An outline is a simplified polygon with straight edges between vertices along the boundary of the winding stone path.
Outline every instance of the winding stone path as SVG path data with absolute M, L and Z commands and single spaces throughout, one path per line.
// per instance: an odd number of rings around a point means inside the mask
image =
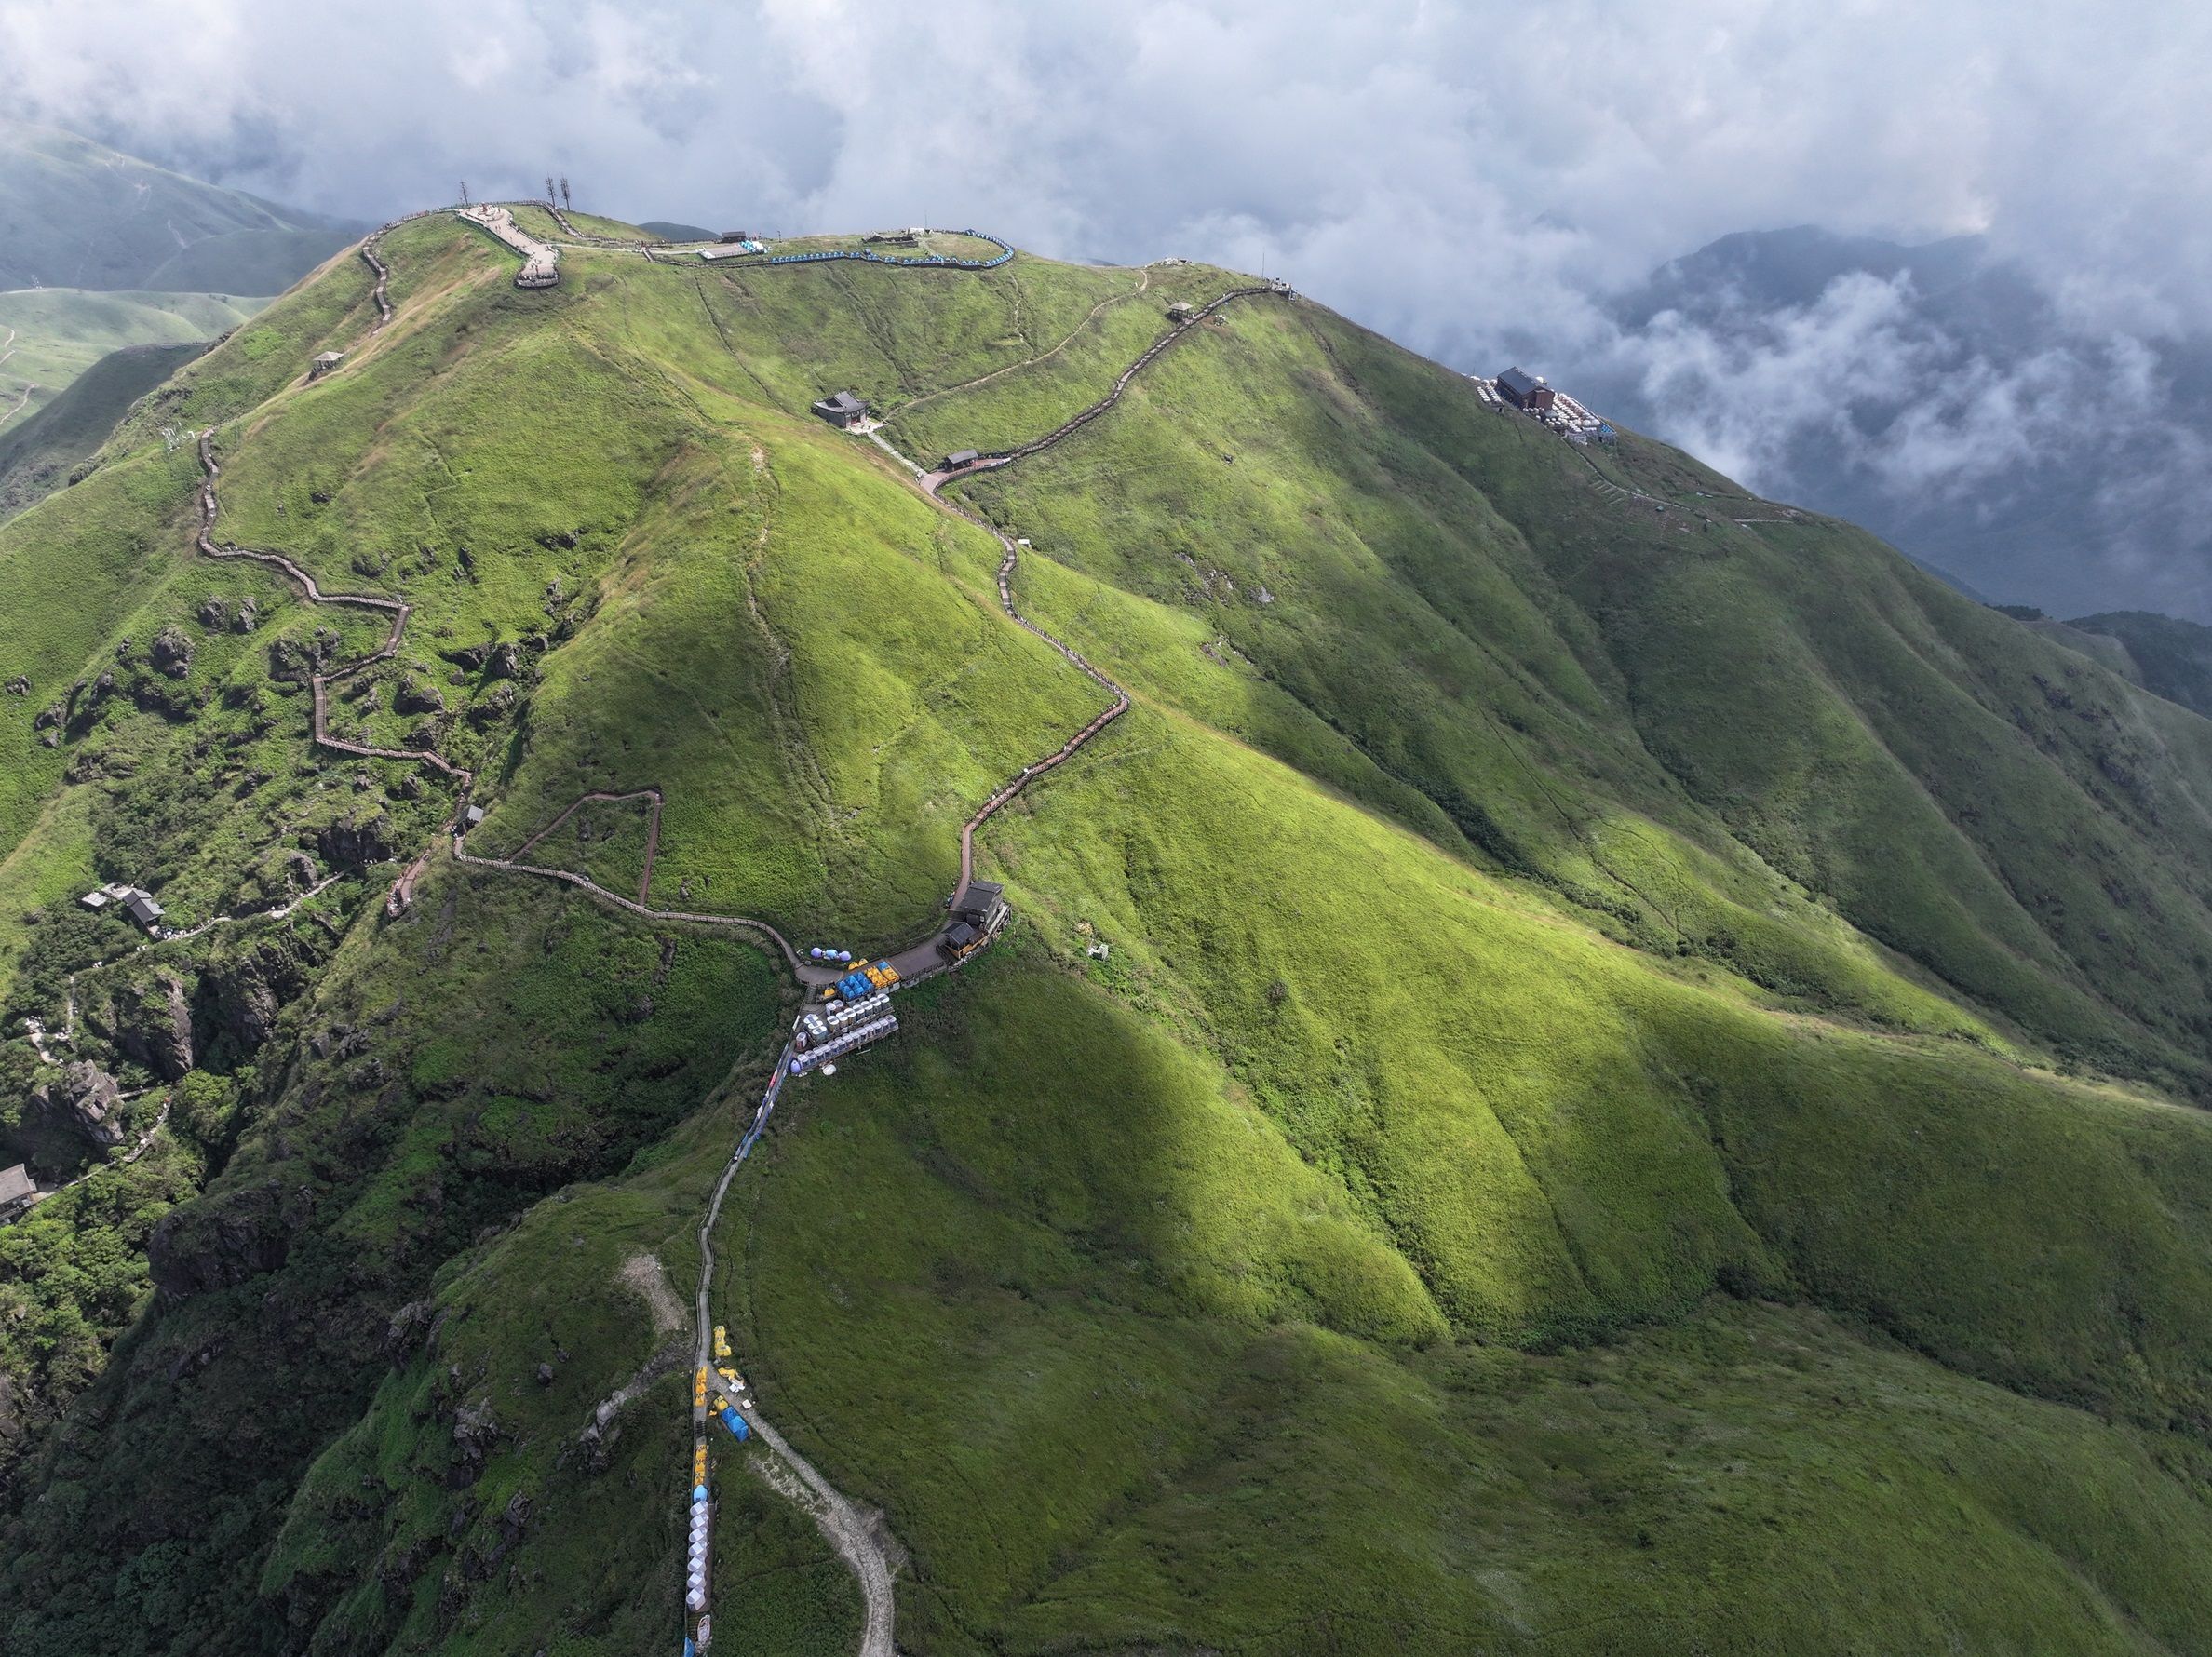
M 408 761 L 431 768 L 459 784 L 453 816 L 446 826 L 455 864 L 557 880 L 649 922 L 744 929 L 771 940 L 803 986 L 832 982 L 843 969 L 806 961 L 775 926 L 755 918 L 656 909 L 648 902 L 663 804 L 659 788 L 586 793 L 525 840 L 511 857 L 480 857 L 467 852 L 465 813 L 475 774 L 433 751 L 380 748 L 336 737 L 329 732 L 327 686 L 397 656 L 412 607 L 400 597 L 324 592 L 312 575 L 281 553 L 222 545 L 215 540 L 221 471 L 210 428 L 197 437 L 202 477 L 197 549 L 210 559 L 252 560 L 276 569 L 296 586 L 308 602 L 372 609 L 392 618 L 384 643 L 369 655 L 311 675 L 312 738 L 317 745 L 352 756 Z M 1021 613 L 1013 593 L 1021 543 L 940 492 L 948 483 L 1039 453 L 1069 438 L 1116 405 L 1131 382 L 1178 340 L 1238 297 L 1288 293 L 1286 283 L 1233 289 L 1169 330 L 1120 374 L 1106 396 L 1044 436 L 955 472 L 928 472 L 906 460 L 876 433 L 870 436 L 903 464 L 932 502 L 996 537 L 1004 553 L 997 573 L 1000 605 L 1008 618 L 1044 641 L 1109 694 L 1109 706 L 1054 750 L 1029 764 L 984 801 L 962 828 L 955 908 L 973 880 L 974 837 L 979 828 L 1040 776 L 1070 760 L 1132 706 L 1126 691 L 1072 647 Z M 861 1657 L 894 1657 L 892 1567 L 874 1527 L 751 1408 L 744 1417 L 812 1499 L 806 1504 L 828 1540 L 856 1574 L 867 1605 Z M 587 802 L 649 802 L 648 842 L 637 898 L 617 894 L 575 872 L 524 861 L 525 855 Z M 789 1069 L 791 1049 L 785 1047 L 765 1095 L 717 1181 L 700 1225 L 701 1271 L 695 1294 L 695 1360 L 709 1364 L 714 1232 L 728 1188 L 767 1125 Z M 387 225 L 363 241 L 359 254 L 376 274 L 373 337 L 395 319 L 388 294 L 389 268 L 376 251 Z M 404 913 L 438 842 L 436 837 L 392 885 L 384 904 L 388 915 Z M 900 953 L 902 977 L 910 982 L 946 969 L 935 948 L 942 928 Z M 513 246 L 521 235 L 505 209 L 462 214 Z M 594 246 L 624 246 L 606 238 L 582 236 L 560 210 L 546 204 L 561 229 Z M 989 267 L 875 259 L 874 263 L 924 269 Z M 705 1417 L 695 1408 L 695 1433 L 704 1443 Z M 550 246 L 522 237 L 552 255 Z

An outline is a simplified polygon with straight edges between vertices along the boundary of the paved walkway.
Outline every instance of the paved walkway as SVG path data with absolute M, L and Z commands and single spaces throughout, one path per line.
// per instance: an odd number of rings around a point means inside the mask
M 279 570 L 310 602 L 373 609 L 392 617 L 386 638 L 375 653 L 311 677 L 313 741 L 349 755 L 409 761 L 434 769 L 459 784 L 453 818 L 446 826 L 455 864 L 557 880 L 647 921 L 746 929 L 771 940 L 803 986 L 830 984 L 846 969 L 806 960 L 771 923 L 749 917 L 655 909 L 648 901 L 663 801 L 658 788 L 586 793 L 529 837 L 509 858 L 468 854 L 465 811 L 476 776 L 433 751 L 378 748 L 336 737 L 329 732 L 327 686 L 397 655 L 412 608 L 400 597 L 323 592 L 309 573 L 279 553 L 219 545 L 214 538 L 221 473 L 210 430 L 199 434 L 198 452 L 204 474 L 197 547 L 207 558 L 254 560 Z M 959 882 L 951 907 L 955 908 L 972 882 L 976 830 L 1037 778 L 1071 759 L 1131 706 L 1126 691 L 1075 650 L 1019 613 L 1013 586 L 1022 543 L 940 493 L 946 484 L 1039 453 L 1074 435 L 1114 406 L 1133 380 L 1176 341 L 1236 298 L 1290 291 L 1280 282 L 1233 290 L 1170 329 L 1120 375 L 1105 397 L 1043 437 L 955 472 L 929 472 L 909 461 L 873 430 L 868 436 L 901 463 L 933 502 L 995 536 L 1005 553 L 996 576 L 1002 610 L 1011 620 L 1043 640 L 1110 695 L 1109 706 L 1054 750 L 1022 768 L 982 803 L 961 828 Z M 816 1500 L 809 1504 L 826 1537 L 856 1573 L 868 1606 L 861 1657 L 894 1657 L 891 1568 L 872 1527 L 751 1408 L 745 1418 Z M 648 801 L 648 844 L 637 898 L 617 894 L 573 871 L 523 861 L 524 855 L 587 802 Z M 718 1180 L 700 1226 L 701 1271 L 695 1295 L 695 1360 L 708 1365 L 714 1230 L 729 1185 L 765 1129 L 789 1071 L 791 1050 L 786 1046 L 765 1095 Z M 490 206 L 458 211 L 529 259 L 557 260 L 559 249 L 521 232 L 506 208 Z M 890 957 L 904 982 L 919 981 L 949 968 L 937 943 L 951 923 L 949 916 L 935 931 Z M 389 224 L 364 240 L 360 255 L 378 276 L 373 293 L 380 314 L 370 338 L 393 321 L 388 268 L 375 249 Z M 436 837 L 386 894 L 387 913 L 403 913 L 438 842 Z M 709 1436 L 703 1411 L 694 1408 L 695 1433 L 702 1444 Z M 556 222 L 575 235 L 564 213 L 552 208 Z

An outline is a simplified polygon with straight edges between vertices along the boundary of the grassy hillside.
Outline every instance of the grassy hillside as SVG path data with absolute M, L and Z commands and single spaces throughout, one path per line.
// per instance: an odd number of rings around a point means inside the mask
M 898 1642 L 911 1652 L 2205 1650 L 2212 1515 L 2212 725 L 1948 590 L 1841 523 L 1733 521 L 1727 480 L 1640 438 L 1589 455 L 1477 400 L 1463 382 L 1299 299 L 1256 297 L 1193 330 L 1075 438 L 950 492 L 1032 544 L 1012 580 L 1023 611 L 1126 686 L 1133 708 L 978 837 L 1017 919 L 972 969 L 902 994 L 897 1040 L 793 1088 L 723 1208 L 710 1299 L 771 1421 L 897 1538 Z M 475 770 L 478 855 L 515 852 L 587 790 L 663 792 L 651 902 L 870 949 L 927 931 L 976 802 L 1099 711 L 1099 688 L 998 608 L 998 540 L 921 493 L 889 454 L 806 413 L 825 390 L 859 390 L 912 457 L 1034 438 L 1099 399 L 1168 319 L 1244 280 L 1212 268 L 715 269 L 572 249 L 555 290 L 518 292 L 510 255 L 447 218 L 386 236 L 397 322 L 374 336 L 366 267 L 338 260 L 137 406 L 88 477 L 0 530 L 0 1031 L 78 1010 L 78 1052 L 176 1098 L 155 1157 L 98 1175 L 0 1237 L 0 1627 L 11 1654 L 81 1650 L 128 1603 L 160 1651 L 628 1653 L 677 1637 L 695 1228 L 771 1064 L 794 993 L 742 934 L 638 922 L 561 885 L 437 858 L 405 914 L 378 899 L 455 803 L 435 770 L 311 748 L 303 665 L 365 653 L 381 627 L 192 549 L 196 465 L 162 425 L 214 431 L 226 539 L 285 552 L 329 590 L 403 594 L 413 608 L 398 656 L 332 687 L 334 730 Z M 857 1591 L 756 1455 L 720 1462 L 716 1650 L 849 1650 Z M 632 894 L 646 873 L 634 808 L 583 809 L 530 855 Z M 143 950 L 71 896 L 105 878 L 140 880 L 202 934 Z M 20 1037 L 0 1045 L 0 1150 L 62 1155 L 28 1094 L 53 1075 Z M 175 1004 L 193 1040 L 183 1080 L 157 1076 Z M 302 910 L 253 916 L 325 873 L 340 877 Z
M 2184 620 L 2140 612 L 2116 612 L 2081 618 L 2067 626 L 2119 648 L 2134 666 L 2143 684 L 2158 694 L 2199 713 L 2212 715 L 2212 629 Z
M 206 351 L 205 342 L 127 346 L 103 356 L 52 400 L 0 431 L 0 518 L 9 517 L 61 487 L 101 447 L 132 403 L 162 384 L 176 369 Z
M 134 346 L 198 344 L 232 330 L 262 307 L 260 300 L 196 292 L 110 292 L 55 288 L 0 292 L 0 412 L 13 415 L 0 424 L 0 437 L 39 411 L 95 364 L 117 350 Z

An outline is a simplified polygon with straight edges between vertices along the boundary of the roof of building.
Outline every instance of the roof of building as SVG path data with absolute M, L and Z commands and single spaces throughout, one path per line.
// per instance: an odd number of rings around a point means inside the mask
M 335 351 L 325 351 L 315 356 L 312 360 L 316 365 L 332 365 L 342 360 L 345 353 Z
M 7 1205 L 34 1194 L 36 1188 L 23 1165 L 19 1164 L 0 1170 L 0 1205 Z
M 993 910 L 1004 904 L 1003 886 L 997 882 L 978 879 L 971 881 L 955 911 L 962 916 L 989 918 Z
M 142 923 L 149 924 L 162 917 L 165 912 L 162 906 L 146 895 L 139 894 L 128 899 L 126 905 L 133 916 Z
M 477 805 L 471 805 L 465 812 L 465 820 L 472 825 L 480 823 L 483 819 L 485 815 L 484 808 Z
M 946 931 L 947 941 L 956 949 L 965 949 L 977 938 L 978 933 L 970 923 L 964 921 L 957 921 Z
M 1498 376 L 1496 384 L 1501 390 L 1507 391 L 1517 397 L 1525 397 L 1545 383 L 1542 377 L 1531 375 L 1517 366 L 1508 369 Z
M 822 398 L 816 407 L 831 409 L 841 412 L 860 412 L 865 411 L 866 403 L 852 391 L 840 391 Z
M 95 890 L 83 896 L 79 902 L 85 907 L 95 909 L 104 908 L 111 900 L 110 895 L 103 891 Z
M 946 466 L 958 466 L 971 464 L 980 459 L 979 451 L 972 448 L 948 453 L 945 463 Z

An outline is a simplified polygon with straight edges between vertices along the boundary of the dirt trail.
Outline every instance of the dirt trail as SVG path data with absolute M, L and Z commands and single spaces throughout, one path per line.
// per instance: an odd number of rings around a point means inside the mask
M 1151 267 L 1141 269 L 1140 284 L 1129 291 L 1112 294 L 1099 301 L 1061 341 L 1041 353 L 1004 366 L 971 380 L 917 397 L 885 414 L 884 420 L 892 420 L 942 397 L 979 387 L 1021 369 L 1033 367 L 1063 352 L 1101 313 L 1112 306 L 1141 296 L 1149 290 Z
M 770 1485 L 810 1514 L 820 1531 L 858 1580 L 864 1596 L 864 1622 L 858 1657 L 896 1657 L 895 1626 L 894 1566 L 879 1524 L 836 1489 L 764 1420 L 755 1414 L 750 1417 L 754 1429 L 784 1465 L 770 1461 L 761 1463 L 762 1475 Z

